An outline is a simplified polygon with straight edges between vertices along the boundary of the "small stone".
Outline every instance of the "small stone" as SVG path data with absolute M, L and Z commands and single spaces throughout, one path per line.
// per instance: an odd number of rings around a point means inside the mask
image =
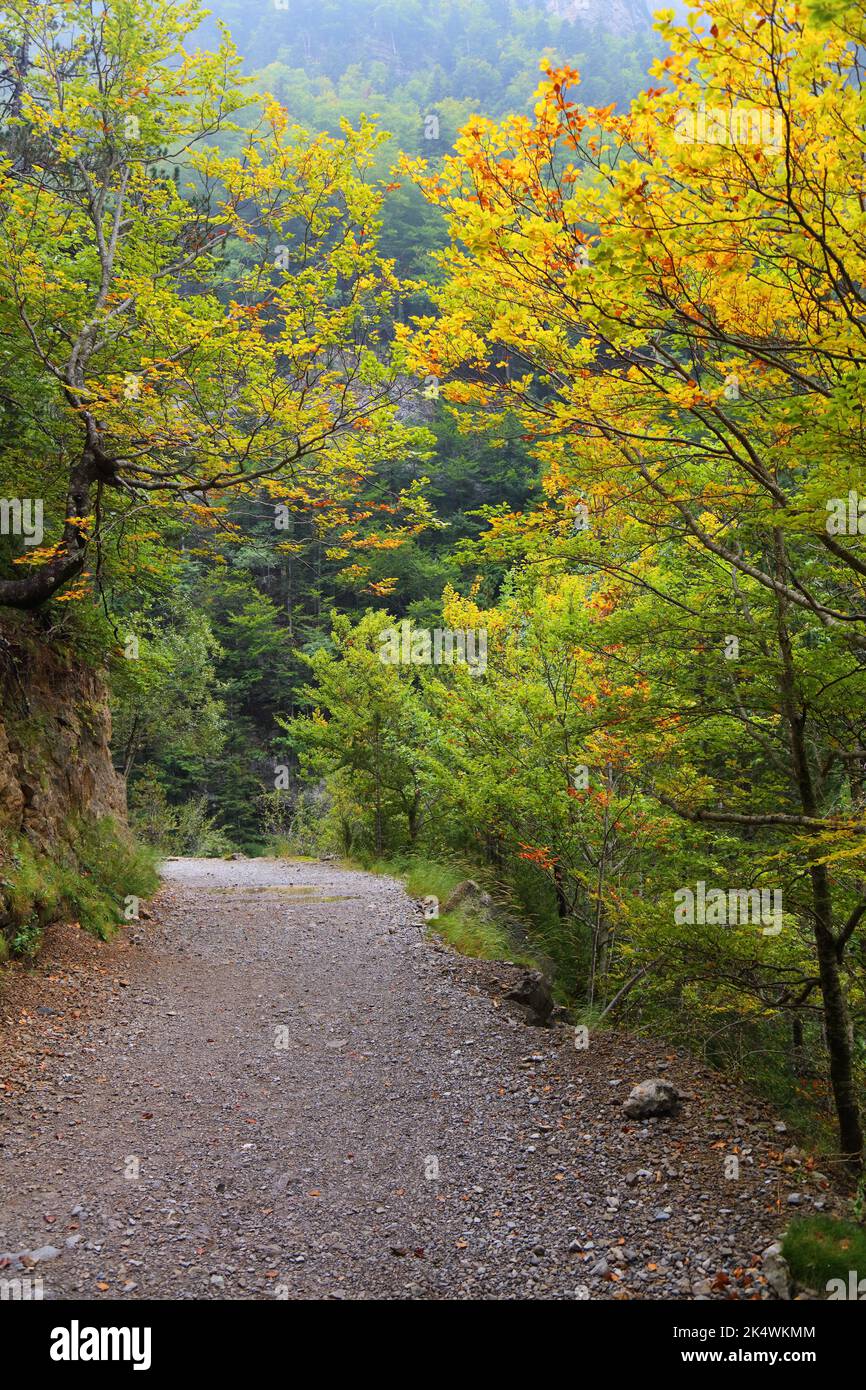
M 628 1118 L 643 1119 L 661 1115 L 671 1115 L 676 1109 L 680 1100 L 679 1092 L 670 1082 L 659 1078 L 652 1078 L 639 1084 L 633 1088 L 623 1106 L 623 1112 Z
M 791 1296 L 791 1282 L 789 1266 L 782 1253 L 782 1248 L 780 1242 L 774 1242 L 763 1251 L 761 1258 L 763 1275 L 773 1292 L 782 1300 L 789 1300 Z
M 31 1259 L 38 1262 L 42 1262 L 52 1260 L 56 1258 L 62 1253 L 60 1249 L 51 1245 L 46 1245 L 30 1252 Z

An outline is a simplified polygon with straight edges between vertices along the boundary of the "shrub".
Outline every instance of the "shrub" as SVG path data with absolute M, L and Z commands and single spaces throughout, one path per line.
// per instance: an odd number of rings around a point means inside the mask
M 145 898 L 154 892 L 158 882 L 153 851 L 134 842 L 110 817 L 97 820 L 77 819 L 68 823 L 66 836 L 51 855 L 40 854 L 26 840 L 15 844 L 4 854 L 0 882 L 0 933 L 3 943 L 3 954 L 31 958 L 38 952 L 44 929 L 50 922 L 62 919 L 77 920 L 83 927 L 105 940 L 126 920 L 125 907 L 129 898 Z

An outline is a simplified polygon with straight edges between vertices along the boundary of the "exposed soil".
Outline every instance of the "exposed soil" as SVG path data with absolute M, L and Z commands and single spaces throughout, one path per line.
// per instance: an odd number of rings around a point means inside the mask
M 768 1297 L 758 1254 L 785 1226 L 791 1207 L 833 1209 L 834 1197 L 775 1128 L 772 1115 L 693 1059 L 640 1039 L 604 1033 L 578 1051 L 570 1028 L 536 1029 L 500 997 L 521 973 L 513 966 L 467 961 L 426 940 L 421 912 L 395 881 L 317 864 L 262 860 L 173 860 L 149 920 L 133 924 L 106 946 L 70 926 L 52 928 L 37 966 L 9 971 L 0 994 L 2 1120 L 1 1278 L 23 1269 L 43 1279 L 45 1298 L 623 1298 Z M 661 1073 L 685 1094 L 679 1115 L 642 1122 L 624 1120 L 621 1105 L 633 1084 Z M 729 1156 L 739 1157 L 739 1178 L 725 1178 Z

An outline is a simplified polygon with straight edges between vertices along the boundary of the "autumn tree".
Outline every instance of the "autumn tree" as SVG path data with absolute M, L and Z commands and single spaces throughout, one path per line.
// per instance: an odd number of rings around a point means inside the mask
M 656 85 L 622 114 L 580 106 L 576 71 L 548 71 L 532 119 L 478 120 L 464 131 L 454 157 L 432 178 L 411 164 L 430 198 L 446 209 L 452 232 L 438 317 L 419 324 L 412 343 L 416 368 L 451 380 L 443 392 L 489 426 L 515 412 L 545 469 L 549 503 L 529 524 L 555 547 L 567 533 L 579 569 L 619 578 L 633 595 L 653 593 L 675 622 L 690 606 L 682 584 L 694 568 L 716 618 L 706 633 L 685 627 L 683 667 L 696 674 L 696 651 L 706 649 L 691 708 L 723 699 L 742 740 L 736 776 L 709 750 L 691 782 L 646 761 L 640 786 L 687 823 L 776 846 L 810 887 L 798 910 L 811 931 L 815 968 L 805 992 L 820 991 L 842 1155 L 858 1167 L 863 1147 L 848 1004 L 852 943 L 865 917 L 863 663 L 866 648 L 866 569 L 857 489 L 864 487 L 864 231 L 863 14 L 859 6 L 718 0 L 711 18 L 677 26 L 669 12 L 660 23 L 672 51 L 654 70 Z M 499 543 L 519 543 L 527 520 L 502 517 Z M 754 681 L 732 675 L 739 645 L 748 653 Z
M 380 192 L 367 176 L 379 138 L 369 126 L 315 139 L 292 127 L 277 101 L 251 96 L 228 37 L 212 52 L 192 51 L 188 42 L 201 17 L 194 0 L 118 0 L 107 7 L 88 0 L 12 3 L 0 6 L 0 98 L 3 112 L 0 174 L 0 327 L 16 369 L 7 379 L 4 408 L 22 423 L 3 463 L 7 481 L 46 500 L 46 543 L 19 556 L 21 575 L 0 578 L 0 604 L 31 609 L 99 566 L 130 523 L 167 507 L 195 519 L 203 530 L 220 525 L 220 502 L 233 490 L 269 487 L 274 506 L 312 501 L 321 508 L 353 497 L 372 462 L 397 449 L 401 431 L 387 427 L 396 396 L 383 325 L 396 288 L 392 270 L 375 249 Z

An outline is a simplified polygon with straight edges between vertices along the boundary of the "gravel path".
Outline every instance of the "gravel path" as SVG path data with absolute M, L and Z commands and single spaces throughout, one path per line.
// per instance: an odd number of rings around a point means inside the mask
M 3 1077 L 0 1254 L 8 1252 L 0 1277 L 27 1270 L 43 1279 L 45 1298 L 667 1298 L 768 1296 L 755 1257 L 785 1225 L 789 1195 L 804 1208 L 834 1200 L 773 1127 L 772 1117 L 691 1059 L 638 1039 L 603 1034 L 577 1052 L 569 1028 L 536 1029 L 500 997 L 520 972 L 506 965 L 467 961 L 424 939 L 420 912 L 396 882 L 321 864 L 269 861 L 174 860 L 148 922 L 134 923 L 107 947 L 71 927 L 53 929 L 36 969 L 12 971 L 0 995 Z M 631 1085 L 662 1070 L 688 1097 L 678 1118 L 625 1122 L 620 1107 Z M 724 1158 L 739 1153 L 740 1177 L 725 1179 Z

